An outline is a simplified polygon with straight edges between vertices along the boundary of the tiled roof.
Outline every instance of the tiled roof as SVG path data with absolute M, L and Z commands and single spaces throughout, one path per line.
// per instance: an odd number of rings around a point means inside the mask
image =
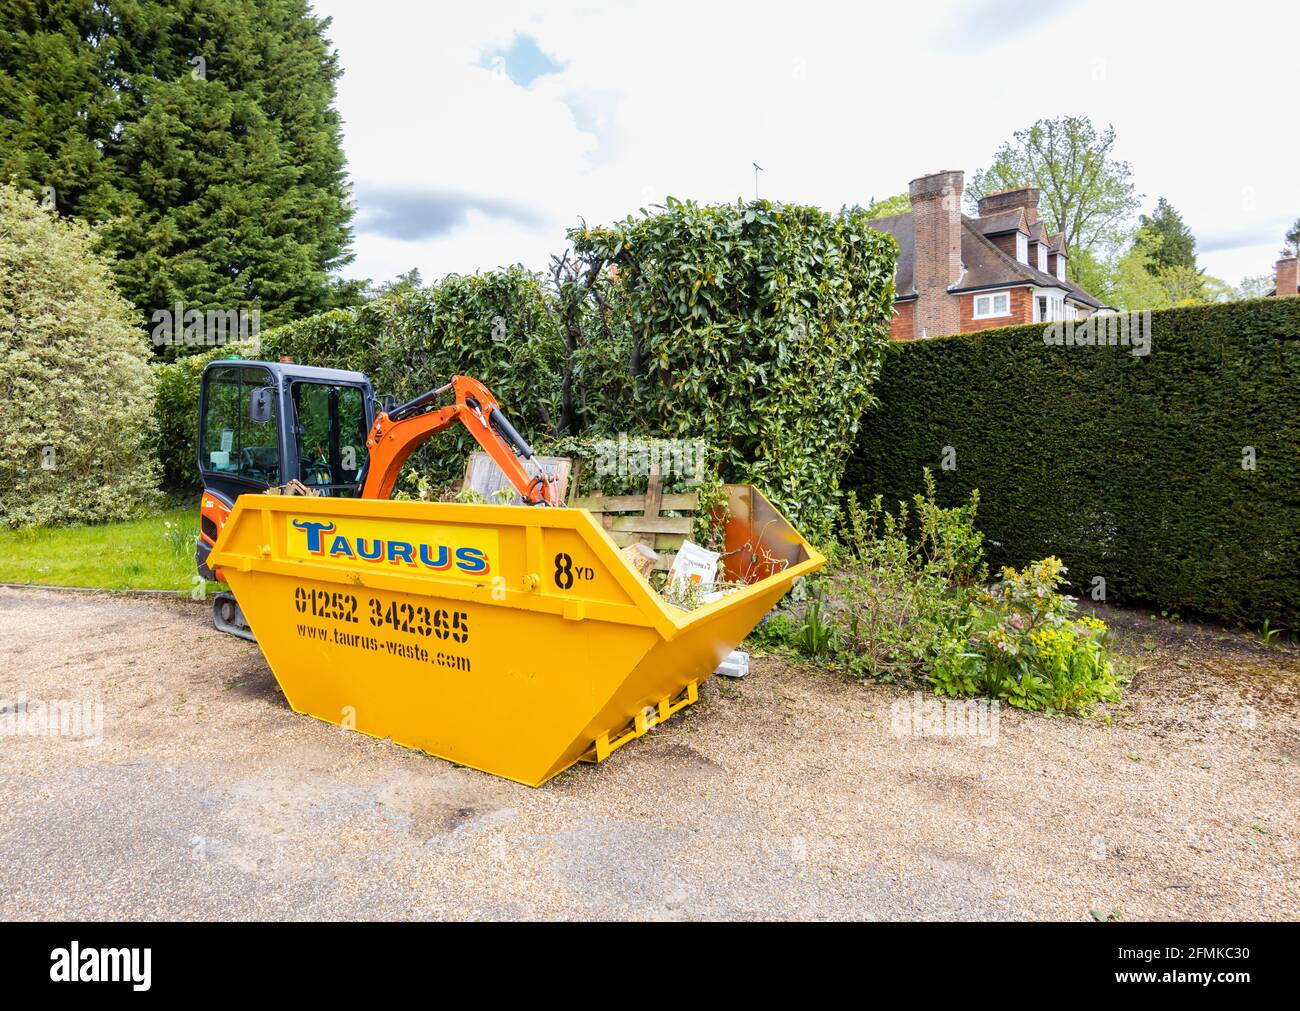
M 1023 209 L 1015 208 L 1000 213 L 976 218 L 969 219 L 975 224 L 981 234 L 988 236 L 1019 230 L 1028 230 Z
M 1015 229 L 1014 223 L 1008 228 L 1002 219 L 1024 213 L 1017 210 L 983 218 L 962 217 L 961 242 L 962 276 L 950 290 L 956 292 L 985 289 L 1005 285 L 1031 284 L 1042 287 L 1055 287 L 1065 290 L 1071 298 L 1095 309 L 1102 306 L 1101 302 L 1074 284 L 1020 262 L 997 247 L 986 235 Z M 896 293 L 899 298 L 915 297 L 914 270 L 915 249 L 912 213 L 868 221 L 871 227 L 890 234 L 895 238 L 900 250 L 896 274 Z M 1036 241 L 1043 241 L 1051 252 L 1057 249 L 1062 236 L 1052 236 L 1040 221 L 1030 228 L 1038 231 Z M 989 230 L 990 221 L 994 223 L 994 230 Z
M 916 295 L 913 273 L 915 255 L 913 218 L 911 212 L 869 221 L 868 225 L 876 230 L 890 234 L 899 246 L 899 253 L 896 269 L 896 297 L 904 297 Z

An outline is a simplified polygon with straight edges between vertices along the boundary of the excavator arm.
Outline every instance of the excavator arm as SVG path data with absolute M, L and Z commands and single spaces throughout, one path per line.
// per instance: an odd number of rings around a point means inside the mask
M 367 439 L 369 461 L 360 497 L 370 499 L 387 499 L 391 497 L 398 475 L 407 458 L 430 437 L 458 422 L 463 423 L 483 449 L 497 464 L 527 504 L 557 506 L 560 492 L 537 460 L 531 447 L 511 424 L 487 387 L 469 376 L 454 376 L 451 382 L 377 416 Z M 441 408 L 431 409 L 436 401 L 449 391 L 454 392 L 454 402 Z M 525 462 L 531 462 L 537 474 L 530 476 Z

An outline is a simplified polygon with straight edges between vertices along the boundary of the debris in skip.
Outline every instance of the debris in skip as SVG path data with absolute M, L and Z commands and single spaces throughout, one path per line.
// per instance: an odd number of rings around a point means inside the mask
M 649 578 L 658 560 L 658 555 L 653 549 L 639 542 L 635 542 L 622 549 L 621 553 L 628 561 L 631 566 L 644 578 Z
M 705 593 L 712 591 L 716 575 L 720 555 L 692 542 L 687 540 L 681 546 L 669 571 L 666 583 L 667 587 L 679 593 L 688 585 L 698 586 Z
M 742 587 L 744 583 L 717 579 L 719 564 L 722 555 L 687 540 L 681 546 L 671 565 L 661 593 L 666 602 L 683 610 L 692 611 L 730 595 Z

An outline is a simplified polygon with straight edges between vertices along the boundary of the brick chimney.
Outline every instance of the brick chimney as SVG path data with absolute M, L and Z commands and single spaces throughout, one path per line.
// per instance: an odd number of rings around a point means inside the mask
M 949 335 L 960 331 L 960 298 L 949 293 L 948 288 L 956 283 L 962 274 L 961 251 L 961 200 L 964 187 L 964 177 L 962 171 L 945 171 L 912 180 L 909 187 L 914 231 L 914 256 L 913 273 L 917 296 L 912 332 L 916 338 Z
M 1300 286 L 1300 276 L 1298 276 L 1298 261 L 1295 255 L 1278 260 L 1276 264 L 1276 295 L 1280 296 L 1291 295 L 1296 295 Z
M 978 201 L 978 213 L 980 218 L 1023 207 L 1025 211 L 1027 223 L 1031 226 L 1038 221 L 1038 208 L 1041 191 L 1035 187 L 1022 187 L 989 195 Z

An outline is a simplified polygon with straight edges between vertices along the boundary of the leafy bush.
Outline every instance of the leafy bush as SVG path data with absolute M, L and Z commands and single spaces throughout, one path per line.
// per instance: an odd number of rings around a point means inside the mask
M 579 259 L 557 258 L 550 281 L 519 267 L 471 277 L 452 276 L 427 288 L 401 287 L 359 308 L 329 312 L 263 333 L 261 355 L 366 371 L 378 390 L 405 399 L 458 372 L 487 382 L 522 431 L 540 446 L 558 438 L 636 436 L 706 440 L 710 448 L 709 473 L 726 480 L 755 482 L 812 539 L 826 542 L 839 507 L 839 479 L 888 342 L 896 248 L 891 238 L 868 228 L 862 211 L 833 216 L 814 208 L 758 202 L 708 207 L 671 200 L 662 213 L 571 233 Z M 168 487 L 193 490 L 196 373 L 182 364 L 164 369 L 158 400 L 161 457 Z M 457 476 L 470 441 L 461 433 L 428 446 L 410 461 L 419 479 L 434 488 Z
M 606 227 L 573 229 L 569 235 L 593 285 L 589 321 L 574 352 L 579 385 L 594 395 L 582 400 L 586 421 L 599 432 L 633 431 L 679 438 L 702 436 L 718 449 L 724 479 L 756 483 L 811 539 L 827 540 L 839 506 L 839 480 L 888 343 L 896 249 L 892 239 L 868 228 L 862 212 L 833 216 L 815 208 L 756 201 L 709 207 L 670 199 L 663 211 Z
M 200 378 L 203 366 L 212 360 L 235 352 L 236 348 L 248 352 L 250 357 L 258 357 L 258 350 L 249 344 L 218 349 L 155 366 L 155 398 L 154 402 L 153 451 L 159 464 L 162 486 L 169 491 L 182 494 L 196 492 L 200 486 L 197 468 L 197 434 Z
M 92 251 L 93 235 L 85 225 L 53 215 L 11 186 L 0 184 L 0 521 L 10 526 L 106 521 L 130 518 L 156 502 L 156 464 L 149 438 L 153 389 L 150 354 L 131 306 L 115 291 L 108 264 Z
M 1075 618 L 1073 602 L 1058 591 L 1065 569 L 1057 558 L 1048 558 L 1021 572 L 1007 568 L 989 589 L 980 588 L 986 576 L 981 535 L 974 528 L 979 493 L 962 506 L 947 509 L 935 503 L 935 480 L 926 472 L 925 493 L 914 496 L 912 511 L 902 502 L 897 515 L 883 511 L 879 496 L 863 511 L 851 494 L 846 508 L 844 569 L 833 577 L 837 659 L 850 673 L 887 680 L 924 679 L 941 695 L 987 695 L 1021 708 L 1079 712 L 1118 697 L 1119 681 L 1108 654 L 1105 624 L 1091 617 Z
M 1008 567 L 990 590 L 980 596 L 981 610 L 976 619 L 969 650 L 940 657 L 930 676 L 937 694 L 963 696 L 980 694 L 999 698 L 1018 708 L 1070 712 L 1086 710 L 1097 702 L 1118 700 L 1120 685 L 1106 647 L 1108 631 L 1104 622 L 1090 616 L 1076 619 L 1074 601 L 1058 592 L 1066 570 L 1058 558 L 1050 557 L 1018 571 Z
M 948 509 L 936 505 L 933 477 L 925 473 L 925 493 L 913 496 L 913 510 L 900 501 L 898 515 L 886 512 L 878 495 L 864 511 L 851 493 L 846 504 L 844 529 L 846 564 L 835 582 L 843 606 L 840 612 L 840 658 L 852 673 L 890 680 L 921 676 L 937 658 L 963 650 L 972 615 L 972 585 L 985 576 L 980 534 L 973 528 L 979 500 L 976 492 L 965 506 Z
M 898 345 L 875 389 L 881 406 L 867 414 L 844 482 L 866 498 L 881 493 L 887 502 L 912 492 L 922 467 L 942 460 L 947 446 L 956 468 L 938 473 L 939 500 L 950 506 L 980 488 L 980 520 L 994 564 L 1018 566 L 1054 553 L 1068 565 L 1076 589 L 1090 592 L 1103 576 L 1107 603 L 1135 602 L 1257 625 L 1265 618 L 1290 627 L 1300 619 L 1300 298 L 1270 298 L 1151 312 L 1149 355 L 1134 355 L 1130 346 L 1047 346 L 1044 325 L 989 330 Z
M 746 640 L 755 647 L 771 651 L 779 650 L 788 645 L 794 640 L 797 628 L 794 618 L 783 612 L 777 611 L 768 614 L 750 633 Z

